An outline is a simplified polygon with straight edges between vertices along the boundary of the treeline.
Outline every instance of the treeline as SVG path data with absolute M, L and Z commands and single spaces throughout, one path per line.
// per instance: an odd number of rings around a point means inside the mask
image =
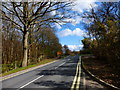
M 72 56 L 80 54 L 79 53 L 79 51 L 71 51 L 67 45 L 65 45 L 62 47 L 63 55 L 66 56 L 71 55 Z
M 20 67 L 24 67 L 31 64 L 35 64 L 37 63 L 44 58 L 53 58 L 57 56 L 57 52 L 59 51 L 60 52 L 62 51 L 62 47 L 55 33 L 55 29 L 52 27 L 50 27 L 56 23 L 63 23 L 66 18 L 68 19 L 72 16 L 68 13 L 65 12 L 67 12 L 71 9 L 70 8 L 66 8 L 71 6 L 71 3 L 67 2 L 46 2 L 42 1 L 44 2 L 2 2 L 2 9 L 0 9 L 1 14 L 3 23 L 2 24 L 3 29 L 2 32 L 2 60 L 3 68 L 2 72 L 6 72 L 13 69 Z
M 84 38 L 82 41 L 84 46 L 82 51 L 80 52 L 85 53 L 94 54 L 98 59 L 103 60 L 104 60 L 111 63 L 116 62 L 120 62 L 120 15 L 119 6 L 119 2 L 104 2 L 100 4 L 99 4 L 97 8 L 93 8 L 89 11 L 85 12 L 83 18 L 87 19 L 91 23 L 88 25 L 85 24 L 85 26 L 87 30 L 89 37 Z
M 55 36 L 55 32 L 52 28 L 48 27 L 44 27 L 40 29 L 39 32 L 35 33 L 33 33 L 33 32 L 29 34 L 28 45 L 28 60 L 27 65 L 35 64 L 38 63 L 45 58 L 52 58 L 57 57 L 57 52 L 60 51 L 61 51 L 62 47 L 56 35 Z M 17 31 L 12 27 L 11 23 L 7 23 L 9 22 L 5 23 L 4 23 L 3 27 L 2 36 L 2 58 L 3 70 L 1 71 L 6 72 L 7 72 L 7 71 L 21 67 L 22 67 L 23 52 L 23 48 L 22 33 Z

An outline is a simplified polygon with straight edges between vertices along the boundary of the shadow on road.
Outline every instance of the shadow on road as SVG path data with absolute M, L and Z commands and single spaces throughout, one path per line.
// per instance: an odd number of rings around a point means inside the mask
M 54 68 L 50 70 L 44 70 L 40 71 L 37 75 L 45 75 L 47 77 L 53 77 L 53 79 L 51 79 L 47 78 L 46 80 L 38 81 L 34 82 L 35 85 L 44 87 L 53 88 L 52 90 L 54 89 L 55 90 L 68 90 L 66 89 L 70 90 L 70 88 L 72 85 L 73 80 L 76 72 L 76 68 L 78 60 L 79 59 L 71 59 L 73 60 L 68 60 L 64 65 L 60 66 L 56 69 Z
M 56 75 L 69 76 L 75 76 L 76 69 L 77 61 L 79 60 L 71 60 L 69 61 L 68 61 L 63 65 L 59 67 L 56 69 L 55 68 L 50 70 L 45 70 L 39 71 L 41 72 L 36 75 Z
M 58 88 L 64 88 L 62 89 L 68 88 L 66 89 L 71 88 L 69 86 L 71 85 L 69 84 L 73 82 L 64 82 L 66 81 L 56 82 L 51 80 L 49 81 L 44 81 L 38 82 L 34 82 L 34 84 L 37 84 L 41 86 L 45 86 L 51 88 L 55 88 L 53 89 Z

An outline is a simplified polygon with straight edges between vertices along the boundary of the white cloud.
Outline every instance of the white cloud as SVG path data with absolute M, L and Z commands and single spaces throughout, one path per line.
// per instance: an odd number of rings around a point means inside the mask
M 96 0 L 75 0 L 74 3 L 76 5 L 72 5 L 71 7 L 73 11 L 77 11 L 78 13 L 82 14 L 84 10 L 90 10 L 91 6 L 93 7 L 93 8 L 97 6 L 97 4 L 95 4 Z M 83 20 L 81 16 L 75 16 L 75 17 L 67 19 L 67 18 L 63 21 L 69 22 L 73 25 L 75 26 L 75 25 L 80 23 L 81 21 L 86 23 L 87 24 L 88 24 L 93 21 Z M 54 15 L 56 14 L 60 16 L 61 17 L 64 15 L 59 11 L 54 11 L 50 13 L 52 14 L 51 15 L 55 16 Z M 56 24 L 55 26 L 59 29 L 63 28 L 59 25 L 57 24 Z M 66 23 L 61 23 L 63 22 L 59 23 L 62 25 Z M 73 13 L 73 15 L 74 15 L 74 14 Z
M 57 23 L 55 23 L 55 26 L 59 29 L 63 28 Z
M 76 16 L 75 18 L 67 19 L 68 22 L 72 22 L 70 23 L 75 26 L 77 24 L 79 24 L 82 19 L 80 16 Z
M 55 10 L 49 13 L 53 16 L 56 15 L 56 10 Z
M 96 2 L 95 4 L 96 0 L 75 0 L 74 3 L 75 4 L 71 7 L 73 11 L 76 11 L 80 14 L 82 14 L 84 10 L 88 10 L 89 11 L 93 6 L 93 8 L 97 7 L 97 6 Z M 75 26 L 75 25 L 80 23 L 82 21 L 88 24 L 89 24 L 90 21 L 86 20 L 84 20 L 80 17 L 82 16 L 76 16 L 74 17 L 69 19 L 65 19 L 65 21 L 69 22 L 73 25 Z M 92 6 L 92 7 L 91 8 L 91 6 Z
M 85 34 L 85 32 L 79 28 L 76 28 L 76 29 L 72 31 L 73 30 L 67 29 L 66 29 L 57 33 L 60 37 L 71 36 L 69 35 L 74 36 L 84 36 Z
M 96 4 L 95 3 L 96 0 L 76 0 L 75 3 L 75 4 L 72 8 L 73 11 L 78 11 L 76 12 L 82 13 L 84 9 L 90 9 L 91 8 L 90 4 L 91 5 L 93 6 L 91 7 L 96 7 L 98 5 Z
M 76 22 L 71 23 L 74 25 L 79 24 L 82 19 L 82 18 L 78 16 L 73 20 Z
M 73 35 L 79 36 L 83 36 L 85 34 L 84 31 L 78 28 L 77 27 L 74 31 L 73 29 Z
M 87 18 L 83 18 L 82 21 L 83 23 L 88 24 L 92 23 L 94 20 L 95 19 L 90 19 L 88 20 Z
M 70 50 L 72 51 L 76 50 L 74 51 L 78 51 L 84 46 L 82 45 L 67 45 Z
M 58 32 L 58 35 L 62 37 L 72 35 L 72 31 L 69 29 L 65 29 L 65 30 Z

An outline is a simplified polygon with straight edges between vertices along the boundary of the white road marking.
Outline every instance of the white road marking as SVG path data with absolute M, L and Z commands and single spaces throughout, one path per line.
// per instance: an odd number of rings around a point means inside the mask
M 18 90 L 25 87 L 26 86 L 30 84 L 38 79 L 43 77 L 45 75 L 41 75 L 43 76 L 40 76 L 37 78 L 24 85 L 22 86 L 18 89 L 16 90 Z M 67 62 L 65 62 L 61 64 L 57 67 L 54 68 L 56 69 L 66 63 Z
M 86 84 L 85 73 L 83 73 L 83 90 L 86 90 Z
M 26 86 L 30 84 L 38 79 L 42 78 L 44 75 L 42 75 L 37 78 L 24 85 L 22 86 L 18 89 L 16 90 L 20 90 L 20 89 L 25 87 Z
M 4 76 L 5 77 L 0 78 L 0 82 L 1 81 L 14 77 L 28 72 L 34 70 L 45 66 L 53 63 L 59 61 L 57 60 L 55 61 L 41 65 L 34 67 L 21 71 L 8 75 Z
M 64 63 L 63 63 L 56 67 L 54 68 L 56 69 L 66 63 L 65 61 Z

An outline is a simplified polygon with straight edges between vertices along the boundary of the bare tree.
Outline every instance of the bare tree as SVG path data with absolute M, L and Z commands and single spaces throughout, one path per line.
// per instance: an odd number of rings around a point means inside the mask
M 70 8 L 68 7 L 72 4 L 69 2 L 64 3 L 66 2 L 8 2 L 10 3 L 6 2 L 8 3 L 2 3 L 2 8 L 4 9 L 0 10 L 2 13 L 2 17 L 3 15 L 2 19 L 8 21 L 12 22 L 16 27 L 16 29 L 22 32 L 23 34 L 23 60 L 22 65 L 23 67 L 27 66 L 28 50 L 28 36 L 30 32 L 31 27 L 32 27 L 36 28 L 36 27 L 35 25 L 39 23 L 39 26 L 41 26 L 45 24 L 46 23 L 48 24 L 52 22 L 58 23 L 59 22 L 64 21 L 64 19 L 70 17 L 68 13 L 67 13 Z M 9 14 L 13 15 L 14 19 L 13 20 L 10 16 L 9 18 Z M 55 12 L 54 16 L 53 13 L 53 12 Z M 37 29 L 38 28 L 39 28 L 38 26 Z M 36 30 L 35 28 L 34 30 Z

